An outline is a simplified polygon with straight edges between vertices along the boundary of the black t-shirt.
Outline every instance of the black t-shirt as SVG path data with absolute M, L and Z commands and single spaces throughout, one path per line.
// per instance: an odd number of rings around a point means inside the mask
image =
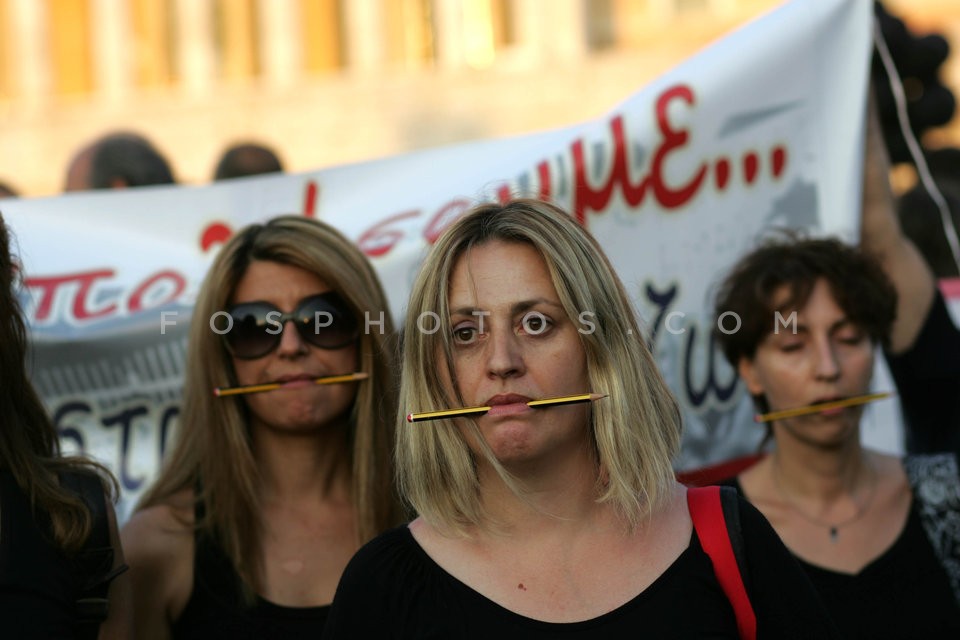
M 946 573 L 936 556 L 925 531 L 914 500 L 905 527 L 891 547 L 856 574 L 837 572 L 800 560 L 800 564 L 812 581 L 844 637 L 850 640 L 897 640 L 913 638 L 928 640 L 960 638 L 960 610 Z M 743 493 L 736 478 L 724 483 Z
M 649 587 L 619 608 L 593 619 L 571 623 L 548 623 L 519 615 L 486 598 L 446 572 L 418 545 L 406 525 L 386 532 L 363 547 L 353 558 L 341 579 L 323 638 L 327 640 L 354 638 L 461 638 L 465 639 L 548 638 L 739 638 L 733 610 L 715 577 L 712 565 L 694 532 L 687 549 Z M 838 637 L 808 579 L 763 517 L 742 499 L 740 507 L 747 566 L 744 578 L 758 621 L 758 639 L 802 639 Z

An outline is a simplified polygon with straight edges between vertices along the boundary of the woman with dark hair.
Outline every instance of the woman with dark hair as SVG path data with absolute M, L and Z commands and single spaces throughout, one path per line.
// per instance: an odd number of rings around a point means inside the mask
M 742 324 L 737 332 L 715 332 L 727 359 L 736 368 L 761 414 L 770 414 L 767 425 L 774 444 L 770 453 L 731 482 L 764 514 L 810 576 L 846 638 L 960 637 L 960 478 L 955 454 L 897 457 L 866 449 L 861 443 L 862 404 L 849 404 L 850 400 L 868 396 L 877 346 L 888 347 L 897 307 L 897 292 L 879 264 L 862 251 L 834 239 L 786 239 L 769 241 L 742 259 L 723 283 L 716 304 L 716 315 L 735 313 Z
M 742 258 L 722 283 L 716 302 L 715 315 L 736 313 L 742 323 L 738 332 L 714 332 L 728 361 L 737 369 L 761 414 L 861 396 L 869 392 L 877 347 L 883 347 L 904 410 L 908 449 L 912 440 L 924 442 L 927 454 L 956 437 L 960 376 L 960 334 L 952 322 L 929 267 L 898 225 L 889 182 L 889 163 L 874 108 L 868 110 L 860 248 L 833 239 L 811 239 L 793 235 L 772 239 Z M 758 463 L 727 483 L 735 485 L 767 518 L 809 574 L 846 638 L 960 637 L 960 479 L 955 448 L 939 454 L 896 457 L 869 450 L 861 445 L 862 405 L 818 409 L 765 422 L 773 447 Z
M 25 362 L 28 345 L 27 331 L 16 293 L 18 269 L 11 256 L 9 231 L 0 217 L 0 416 L 0 606 L 0 628 L 6 638 L 126 638 L 130 611 L 125 576 L 114 580 L 125 569 L 113 508 L 103 497 L 116 498 L 118 485 L 108 471 L 99 464 L 76 457 L 60 456 L 58 433 L 28 378 Z

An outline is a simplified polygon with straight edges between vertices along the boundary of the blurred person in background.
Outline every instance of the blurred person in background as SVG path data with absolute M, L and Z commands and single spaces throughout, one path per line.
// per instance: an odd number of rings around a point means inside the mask
M 99 138 L 79 150 L 69 164 L 64 188 L 66 192 L 97 189 L 117 189 L 153 185 L 174 184 L 175 180 L 169 163 L 150 141 L 138 134 L 130 132 L 114 132 Z
M 11 186 L 7 183 L 3 182 L 0 182 L 0 199 L 5 198 L 14 198 L 19 197 L 19 193 Z
M 233 178 L 256 175 L 283 172 L 282 162 L 274 151 L 268 147 L 258 143 L 246 142 L 232 145 L 224 151 L 215 168 L 214 177 L 215 181 Z

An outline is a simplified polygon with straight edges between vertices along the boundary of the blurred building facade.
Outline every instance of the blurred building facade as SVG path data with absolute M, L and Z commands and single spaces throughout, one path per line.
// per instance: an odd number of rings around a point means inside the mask
M 780 3 L 773 0 L 0 0 L 0 178 L 29 196 L 59 193 L 68 159 L 79 146 L 107 130 L 132 129 L 149 137 L 170 159 L 181 182 L 198 184 L 209 180 L 219 150 L 237 139 L 255 139 L 276 147 L 291 171 L 306 170 L 463 140 L 514 134 L 572 123 L 604 113 L 648 81 L 739 24 Z M 887 2 L 891 9 L 925 20 L 934 15 L 942 32 L 945 16 L 960 25 L 960 0 Z

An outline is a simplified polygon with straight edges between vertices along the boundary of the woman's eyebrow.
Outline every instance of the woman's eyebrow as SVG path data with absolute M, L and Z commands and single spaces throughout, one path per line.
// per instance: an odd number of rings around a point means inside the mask
M 563 309 L 562 304 L 558 301 L 540 297 L 516 302 L 511 305 L 510 310 L 512 315 L 526 311 L 538 305 L 548 305 L 559 309 Z M 450 310 L 450 315 L 470 315 L 489 314 L 490 312 L 475 306 L 462 306 Z
M 482 313 L 488 313 L 476 307 L 468 306 L 464 306 L 449 310 L 451 315 L 462 315 L 466 316 L 475 315 Z
M 511 306 L 511 313 L 516 314 L 528 310 L 538 305 L 542 304 L 562 309 L 562 305 L 557 301 L 541 297 L 517 302 Z

